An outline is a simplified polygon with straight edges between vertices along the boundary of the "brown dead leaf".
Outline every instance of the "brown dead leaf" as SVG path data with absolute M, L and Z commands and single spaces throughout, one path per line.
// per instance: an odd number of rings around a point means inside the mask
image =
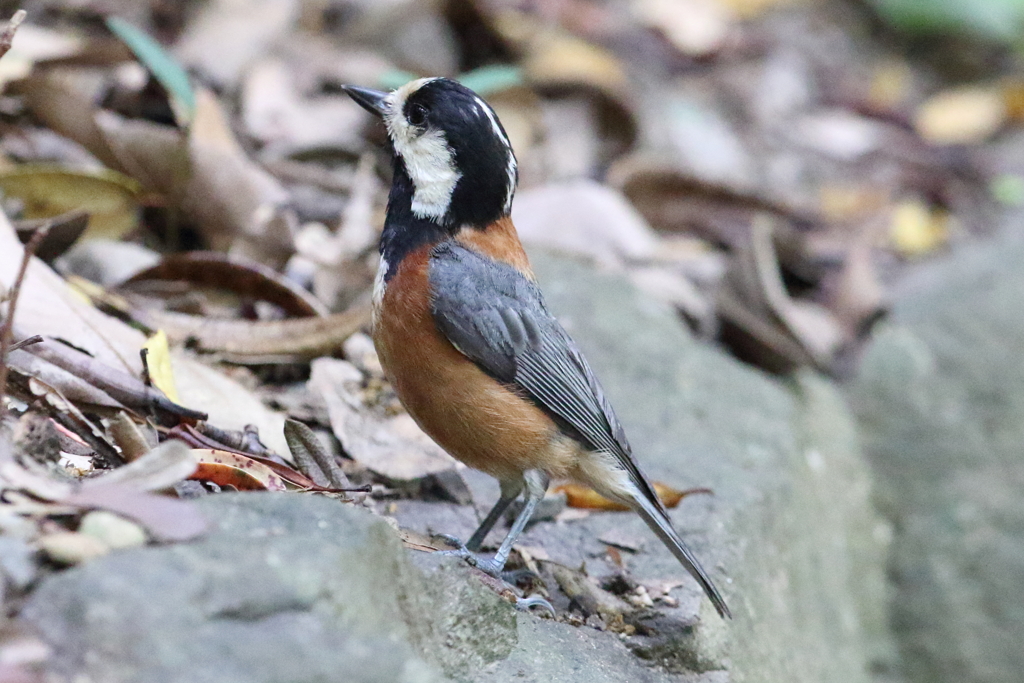
M 766 217 L 759 217 L 751 226 L 752 254 L 761 296 L 772 312 L 822 367 L 827 367 L 846 339 L 841 327 L 828 310 L 817 304 L 792 298 L 785 289 L 772 240 L 772 220 Z
M 197 456 L 182 443 L 174 440 L 168 440 L 149 450 L 146 454 L 127 464 L 105 473 L 98 477 L 87 479 L 82 482 L 82 487 L 86 489 L 95 486 L 114 486 L 125 487 L 142 492 L 153 492 L 166 489 L 187 478 L 195 471 L 197 464 Z
M 274 304 L 287 316 L 321 316 L 328 312 L 320 301 L 272 269 L 259 263 L 240 257 L 234 257 L 210 251 L 197 251 L 166 255 L 160 263 L 135 274 L 121 285 L 120 289 L 131 290 L 134 283 L 154 281 L 179 281 L 188 283 L 192 288 L 212 288 L 230 292 L 248 301 L 264 301 Z
M 215 249 L 229 248 L 231 252 L 273 266 L 281 266 L 294 251 L 293 236 L 298 224 L 294 214 L 284 207 L 288 200 L 288 194 L 276 179 L 249 159 L 233 134 L 226 115 L 214 94 L 204 89 L 196 89 L 196 113 L 190 129 L 188 147 L 191 164 L 190 182 L 182 199 L 184 209 L 194 216 L 210 238 Z
M 283 480 L 270 468 L 248 457 L 226 451 L 207 449 L 193 449 L 193 453 L 198 460 L 197 469 L 188 477 L 193 480 L 210 481 L 222 487 L 229 487 L 239 490 L 264 490 L 283 491 L 287 489 Z
M 106 76 L 103 70 L 61 67 L 51 67 L 33 75 L 26 84 L 27 104 L 49 127 L 87 148 L 108 166 L 138 180 L 148 190 L 162 194 L 170 204 L 178 206 L 218 250 L 235 253 L 275 267 L 283 264 L 293 251 L 293 236 L 297 219 L 286 206 L 288 194 L 278 181 L 248 157 L 232 132 L 226 116 L 215 96 L 205 89 L 196 90 L 196 113 L 187 132 L 143 120 L 132 120 L 98 107 Z

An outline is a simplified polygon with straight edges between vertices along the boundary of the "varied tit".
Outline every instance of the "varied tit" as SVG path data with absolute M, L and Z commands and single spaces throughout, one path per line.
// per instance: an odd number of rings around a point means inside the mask
M 394 150 L 394 174 L 380 246 L 381 261 L 374 286 L 373 336 L 382 366 L 403 405 L 421 428 L 456 459 L 499 479 L 501 497 L 464 547 L 470 553 L 477 551 L 500 516 L 522 492 L 526 501 L 493 559 L 470 555 L 478 567 L 496 575 L 502 570 L 513 545 L 553 479 L 577 481 L 636 511 L 697 581 L 722 617 L 731 614 L 719 590 L 671 524 L 667 511 L 633 456 L 623 429 L 592 370 L 573 340 L 547 309 L 509 214 L 517 181 L 517 162 L 507 136 L 493 109 L 470 89 L 445 78 L 420 79 L 387 93 L 346 85 L 345 90 L 361 106 L 383 119 Z

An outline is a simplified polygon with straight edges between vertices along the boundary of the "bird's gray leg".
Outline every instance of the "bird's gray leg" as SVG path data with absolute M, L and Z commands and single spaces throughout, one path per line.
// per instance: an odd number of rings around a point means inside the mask
M 523 479 L 507 481 L 501 482 L 501 493 L 499 499 L 475 532 L 465 545 L 468 550 L 473 552 L 478 551 L 486 537 L 497 521 L 509 506 L 518 496 L 524 487 L 525 483 Z
M 515 541 L 529 521 L 538 503 L 545 495 L 549 480 L 547 475 L 538 471 L 528 471 L 524 475 L 523 479 L 501 483 L 501 496 L 468 543 L 464 544 L 454 537 L 441 534 L 435 535 L 459 547 L 457 550 L 440 552 L 461 557 L 488 574 L 500 579 L 507 558 Z M 484 558 L 472 552 L 478 550 L 483 541 L 498 519 L 525 486 L 526 492 L 524 505 L 493 559 Z M 552 605 L 541 596 L 531 596 L 526 598 L 518 598 L 516 602 L 517 609 L 529 611 L 534 607 L 539 607 L 554 617 L 555 611 Z
M 480 569 L 496 577 L 500 575 L 513 545 L 531 518 L 538 504 L 545 494 L 550 478 L 544 473 L 538 470 L 530 470 L 524 473 L 525 488 L 526 492 L 523 508 L 516 518 L 494 557 L 488 560 L 475 556 L 475 565 Z

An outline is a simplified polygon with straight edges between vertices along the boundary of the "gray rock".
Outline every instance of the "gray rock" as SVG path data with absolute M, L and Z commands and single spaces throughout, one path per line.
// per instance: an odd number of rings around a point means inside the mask
M 23 614 L 55 649 L 51 672 L 68 681 L 80 673 L 95 681 L 313 681 L 442 681 L 441 669 L 461 679 L 473 668 L 508 655 L 515 642 L 514 609 L 492 592 L 462 576 L 458 602 L 449 600 L 454 573 L 470 571 L 462 566 L 441 571 L 443 588 L 436 587 L 410 564 L 393 531 L 380 519 L 327 498 L 286 494 L 212 496 L 196 502 L 219 528 L 197 543 L 123 551 L 50 578 L 33 595 Z
M 1004 683 L 1024 681 L 1024 466 L 1024 294 L 1024 246 L 1019 237 L 1005 235 L 988 243 L 959 251 L 953 259 L 924 268 L 905 284 L 890 326 L 881 331 L 866 356 L 853 394 L 867 449 L 876 472 L 878 501 L 896 529 L 890 570 L 896 589 L 892 616 L 910 680 L 934 683 L 949 681 Z

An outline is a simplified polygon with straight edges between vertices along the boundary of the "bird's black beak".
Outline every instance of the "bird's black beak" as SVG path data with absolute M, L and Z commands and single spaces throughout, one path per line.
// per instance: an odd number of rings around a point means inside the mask
M 352 99 L 366 110 L 379 117 L 383 118 L 386 113 L 386 98 L 388 93 L 360 87 L 348 85 L 343 85 L 342 90 L 348 94 Z

